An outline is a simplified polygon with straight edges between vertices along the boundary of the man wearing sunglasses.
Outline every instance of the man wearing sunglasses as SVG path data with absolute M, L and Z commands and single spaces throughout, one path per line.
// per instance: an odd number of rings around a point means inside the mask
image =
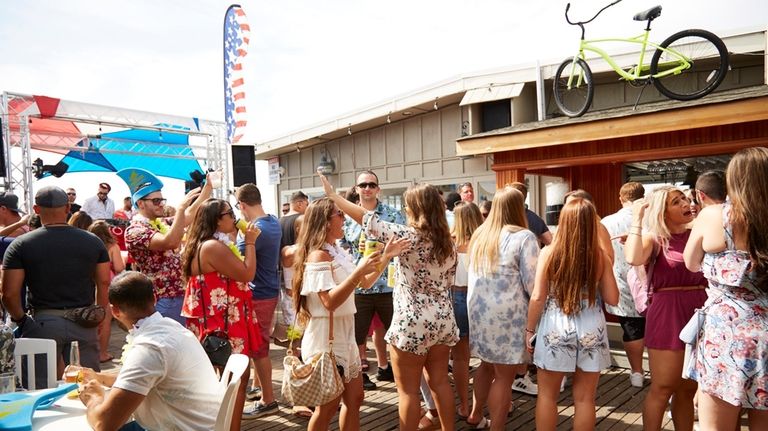
M 393 289 L 387 284 L 387 274 L 385 270 L 370 289 L 355 289 L 355 303 L 357 311 L 355 315 L 355 332 L 356 342 L 362 353 L 364 354 L 368 333 L 374 314 L 378 315 L 384 326 L 385 331 L 389 328 L 393 313 L 392 293 Z M 356 190 L 360 199 L 359 205 L 369 211 L 375 212 L 383 221 L 402 224 L 406 223 L 403 215 L 395 209 L 379 201 L 378 196 L 380 189 L 377 175 L 371 171 L 365 171 L 357 177 Z M 377 239 L 375 238 L 366 238 L 360 225 L 347 217 L 344 226 L 344 237 L 341 241 L 347 245 L 357 263 L 362 257 L 362 251 L 358 245 L 364 244 L 366 239 Z M 385 360 L 387 352 L 381 352 L 377 350 L 378 366 L 377 381 L 394 381 L 391 365 Z M 376 388 L 375 383 L 371 382 L 368 375 L 363 373 L 363 389 L 371 390 Z M 384 345 L 383 340 L 379 340 L 380 345 Z M 360 358 L 366 362 L 364 355 Z
M 81 209 L 91 216 L 94 220 L 99 219 L 111 219 L 115 209 L 114 202 L 107 196 L 111 190 L 111 186 L 107 183 L 104 182 L 99 184 L 97 195 L 86 199 Z
M 178 206 L 175 217 L 162 218 L 166 201 L 162 193 L 163 183 L 148 171 L 138 168 L 126 168 L 116 173 L 126 182 L 130 190 L 136 211 L 131 223 L 125 231 L 126 248 L 134 260 L 134 267 L 148 277 L 153 283 L 157 300 L 156 309 L 162 316 L 172 318 L 185 326 L 185 319 L 181 315 L 185 284 L 182 275 L 180 249 L 185 227 L 190 224 L 199 205 L 211 196 L 212 188 L 208 180 L 202 188 L 192 189 Z

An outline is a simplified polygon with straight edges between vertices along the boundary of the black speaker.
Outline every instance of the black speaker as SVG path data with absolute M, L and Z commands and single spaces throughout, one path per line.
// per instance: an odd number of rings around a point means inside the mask
M 0 177 L 6 177 L 6 157 L 4 143 L 3 127 L 2 123 L 2 119 L 0 117 Z
M 247 183 L 256 183 L 255 162 L 255 150 L 253 146 L 247 145 L 231 145 L 231 155 L 233 174 L 233 178 L 234 186 L 237 187 Z

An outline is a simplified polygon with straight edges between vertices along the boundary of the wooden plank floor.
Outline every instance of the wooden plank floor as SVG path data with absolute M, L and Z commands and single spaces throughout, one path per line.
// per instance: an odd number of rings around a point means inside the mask
M 649 377 L 646 372 L 646 385 L 642 388 L 632 387 L 629 383 L 629 371 L 623 368 L 613 367 L 602 374 L 599 382 L 596 403 L 596 429 L 602 431 L 642 430 L 642 405 L 649 388 Z M 365 398 L 361 411 L 361 430 L 396 430 L 398 426 L 398 403 L 396 387 L 393 382 L 377 382 L 378 389 L 365 392 Z M 308 420 L 293 415 L 289 406 L 280 405 L 279 413 L 252 420 L 244 421 L 240 429 L 266 431 L 301 430 L 306 429 Z M 514 411 L 506 421 L 506 430 L 535 430 L 535 418 L 534 414 L 536 397 L 513 392 Z M 565 390 L 558 399 L 558 430 L 569 430 L 573 428 L 573 418 L 574 410 L 569 377 Z M 278 397 L 282 378 L 282 359 L 285 353 L 285 348 L 272 344 L 270 354 L 273 366 L 273 387 Z M 110 344 L 110 352 L 119 359 L 126 334 L 113 323 Z M 116 370 L 119 366 L 117 359 L 111 363 L 103 364 L 103 371 Z M 467 430 L 471 428 L 465 421 L 456 421 L 455 430 Z M 671 420 L 665 416 L 663 430 L 674 430 Z M 338 427 L 338 414 L 329 428 L 336 431 Z M 375 365 L 375 357 L 369 352 L 369 362 Z M 745 417 L 743 416 L 741 430 L 747 430 Z M 477 367 L 478 361 L 472 359 L 471 366 Z M 375 367 L 371 374 L 375 375 Z

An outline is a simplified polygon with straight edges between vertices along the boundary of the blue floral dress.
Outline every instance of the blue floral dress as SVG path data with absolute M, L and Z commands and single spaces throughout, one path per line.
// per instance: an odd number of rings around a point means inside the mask
M 701 390 L 732 405 L 768 411 L 768 293 L 757 284 L 750 270 L 751 262 L 747 252 L 735 249 L 732 236 L 732 228 L 729 222 L 730 202 L 723 204 L 723 218 L 727 249 L 717 253 L 706 253 L 702 265 L 702 270 L 709 283 L 709 298 L 704 308 L 705 316 L 696 354 L 696 371 L 694 375 Z
M 468 270 L 469 274 L 467 304 L 469 318 L 471 355 L 489 363 L 513 365 L 530 362 L 530 355 L 525 348 L 524 332 L 527 319 L 528 305 L 534 282 L 539 248 L 537 239 L 533 233 L 526 229 L 515 232 L 506 229 L 501 232 L 497 267 L 493 272 L 484 273 L 470 264 Z

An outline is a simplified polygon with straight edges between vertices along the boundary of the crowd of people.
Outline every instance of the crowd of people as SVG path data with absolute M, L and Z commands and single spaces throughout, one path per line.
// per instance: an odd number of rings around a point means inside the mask
M 513 389 L 536 395 L 536 429 L 555 430 L 558 422 L 557 401 L 567 375 L 573 375 L 574 429 L 594 429 L 596 419 L 595 400 L 600 373 L 611 365 L 605 312 L 618 319 L 630 368 L 630 386 L 644 387 L 643 353 L 647 351 L 651 383 L 642 407 L 644 429 L 659 430 L 668 407 L 676 430 L 692 430 L 697 414 L 700 429 L 734 429 L 745 409 L 751 429 L 768 429 L 768 236 L 768 148 L 743 149 L 733 157 L 726 172 L 702 173 L 690 195 L 672 184 L 656 187 L 646 195 L 643 185 L 630 181 L 619 189 L 620 211 L 601 219 L 589 193 L 578 189 L 566 195 L 555 233 L 525 204 L 527 189 L 523 183 L 511 183 L 477 206 L 471 182 L 444 197 L 434 184 L 414 184 L 404 192 L 402 213 L 379 200 L 379 178 L 372 170 L 358 174 L 356 185 L 342 197 L 324 175 L 318 174 L 326 197 L 311 200 L 302 191 L 293 194 L 280 219 L 264 212 L 259 189 L 251 183 L 238 187 L 232 199 L 214 199 L 210 182 L 190 192 L 169 212 L 158 177 L 135 167 L 118 172 L 132 192 L 118 211 L 109 198 L 110 184 L 100 183 L 97 194 L 77 209 L 75 190 L 49 186 L 36 191 L 33 217 L 24 215 L 14 194 L 0 195 L 3 306 L 21 337 L 51 338 L 57 341 L 58 374 L 66 370 L 71 342 L 78 340 L 84 385 L 79 394 L 96 429 L 211 429 L 218 413 L 220 363 L 212 363 L 200 343 L 214 330 L 226 333 L 233 352 L 247 355 L 253 360 L 237 395 L 234 430 L 240 422 L 278 412 L 269 353 L 271 338 L 294 340 L 303 359 L 332 349 L 343 384 L 342 394 L 322 406 L 292 406 L 296 415 L 309 417 L 308 430 L 326 430 L 338 411 L 341 430 L 358 429 L 365 392 L 377 389 L 366 357 L 371 335 L 376 353 L 376 381 L 395 381 L 398 394 L 398 417 L 401 430 L 452 429 L 458 418 L 474 428 L 501 430 L 513 409 Z M 101 373 L 99 364 L 113 359 L 107 347 L 112 318 L 129 331 L 118 375 Z M 123 238 L 116 237 L 107 219 L 127 219 Z M 648 290 L 648 299 L 640 305 L 635 291 L 639 282 Z M 695 325 L 693 342 L 680 334 Z M 481 360 L 470 378 L 470 358 Z M 645 274 L 645 280 L 632 280 L 635 273 Z M 535 367 L 536 385 L 528 375 Z

